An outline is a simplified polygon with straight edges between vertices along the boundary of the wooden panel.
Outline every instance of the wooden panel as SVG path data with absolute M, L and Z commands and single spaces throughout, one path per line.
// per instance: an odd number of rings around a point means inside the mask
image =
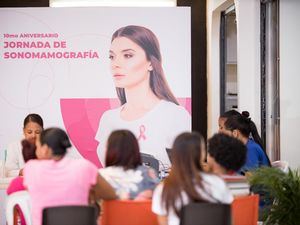
M 206 140 L 207 136 L 207 64 L 206 66 L 207 60 L 206 25 L 206 0 L 177 0 L 177 6 L 191 6 L 191 23 L 192 39 L 191 41 L 192 45 L 191 50 L 192 48 L 192 129 L 199 132 L 203 135 Z
M 0 7 L 49 7 L 49 0 L 1 0 L 0 3 Z

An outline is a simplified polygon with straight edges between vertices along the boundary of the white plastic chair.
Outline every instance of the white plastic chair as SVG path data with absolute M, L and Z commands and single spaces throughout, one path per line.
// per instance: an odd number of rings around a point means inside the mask
M 20 191 L 13 193 L 7 197 L 6 206 L 6 215 L 7 225 L 13 225 L 14 223 L 14 207 L 18 204 L 20 208 L 24 216 L 24 217 L 26 224 L 27 225 L 32 225 L 31 213 L 30 206 L 30 197 L 28 192 L 26 191 Z
M 274 161 L 271 163 L 272 167 L 278 168 L 284 172 L 285 173 L 287 173 L 289 168 L 289 165 L 287 161 Z

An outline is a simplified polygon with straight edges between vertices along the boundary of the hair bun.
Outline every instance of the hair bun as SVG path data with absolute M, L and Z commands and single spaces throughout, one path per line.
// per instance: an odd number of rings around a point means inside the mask
M 62 140 L 61 144 L 63 148 L 66 148 L 64 149 L 71 147 L 71 144 L 69 140 L 67 139 L 63 140 Z
M 242 115 L 247 118 L 251 117 L 250 116 L 250 113 L 247 111 L 242 111 Z
M 248 123 L 251 123 L 250 113 L 247 111 L 242 111 L 242 115 L 246 120 Z

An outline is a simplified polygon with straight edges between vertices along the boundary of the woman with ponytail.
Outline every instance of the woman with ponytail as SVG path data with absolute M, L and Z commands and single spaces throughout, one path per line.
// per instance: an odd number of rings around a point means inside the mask
M 222 132 L 238 139 L 244 143 L 247 147 L 247 156 L 245 165 L 241 168 L 241 174 L 246 172 L 262 166 L 270 166 L 270 161 L 263 147 L 261 139 L 257 131 L 257 129 L 254 123 L 249 116 L 249 112 L 245 111 L 240 114 L 233 115 L 228 117 L 224 123 L 224 129 Z
M 173 141 L 178 134 L 187 131 L 191 131 L 191 117 L 188 111 L 184 107 L 180 106 L 169 86 L 163 68 L 159 42 L 157 37 L 152 31 L 145 27 L 133 25 L 130 25 L 117 29 L 112 36 L 110 49 L 109 53 L 110 65 L 112 76 L 120 103 L 120 107 L 105 112 L 100 119 L 99 126 L 95 138 L 99 143 L 97 150 L 98 156 L 102 165 L 105 166 L 106 144 L 109 136 L 114 130 L 123 129 L 132 131 L 138 139 L 141 148 L 141 152 L 152 155 L 162 163 L 162 170 L 171 165 L 169 159 L 166 149 L 171 147 Z

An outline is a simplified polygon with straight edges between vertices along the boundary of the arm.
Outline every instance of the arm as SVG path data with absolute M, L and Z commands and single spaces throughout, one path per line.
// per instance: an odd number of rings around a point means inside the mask
M 157 215 L 158 223 L 160 225 L 168 225 L 168 223 L 167 216 L 165 216 Z
M 106 111 L 102 116 L 100 119 L 99 125 L 95 138 L 99 143 L 97 147 L 97 152 L 98 158 L 101 163 L 102 167 L 106 166 L 105 165 L 105 160 L 106 152 L 105 150 L 106 146 L 106 142 L 110 133 L 111 133 L 111 127 L 108 122 L 109 122 L 108 116 L 106 115 L 109 115 L 109 111 Z
M 163 206 L 161 200 L 161 198 L 163 186 L 162 184 L 159 184 L 154 191 L 153 197 L 152 200 L 152 212 L 156 214 L 157 216 L 157 220 L 159 225 L 168 225 L 168 217 L 166 209 Z
M 7 148 L 7 158 L 5 163 L 5 167 L 7 175 L 8 176 L 12 177 L 13 176 L 18 176 L 19 174 L 20 167 L 19 166 L 19 152 L 21 152 L 21 147 L 20 143 L 16 143 L 18 142 L 14 143 L 11 143 Z
M 117 199 L 117 196 L 114 189 L 112 187 L 101 175 L 98 175 L 97 178 L 97 182 L 92 188 L 91 192 L 93 192 L 94 198 L 96 200 L 101 199 L 108 200 L 112 200 Z

